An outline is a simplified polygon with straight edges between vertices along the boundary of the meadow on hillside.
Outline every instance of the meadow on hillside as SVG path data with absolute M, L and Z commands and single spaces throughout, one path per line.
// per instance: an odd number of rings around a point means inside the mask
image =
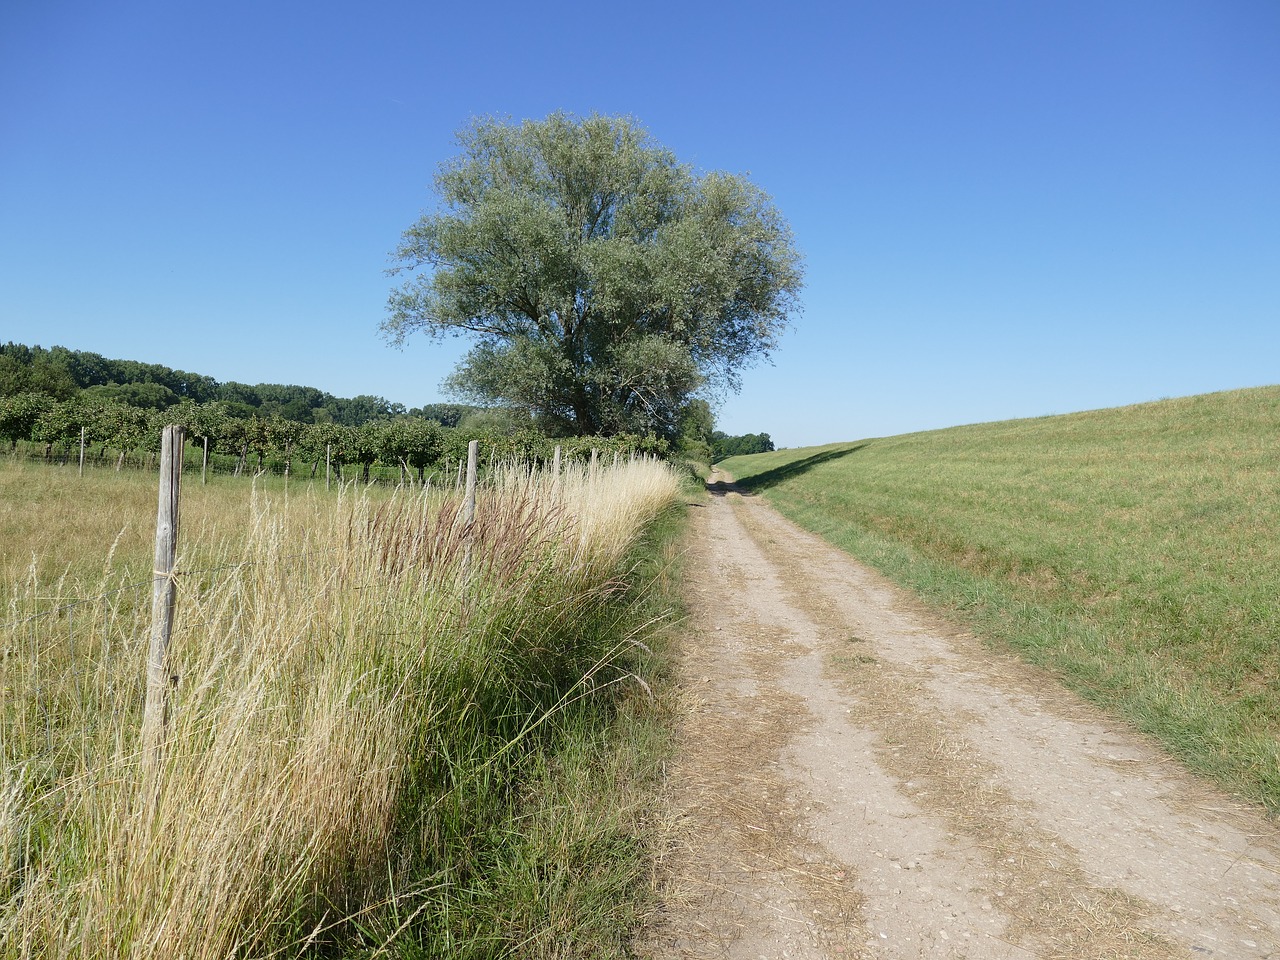
M 1280 387 L 1265 387 L 1068 415 L 978 425 L 729 459 L 720 466 L 787 515 L 883 571 L 997 643 L 1006 644 L 1060 675 L 1069 685 L 1163 741 L 1174 754 L 1227 787 L 1280 811 L 1280 391 Z

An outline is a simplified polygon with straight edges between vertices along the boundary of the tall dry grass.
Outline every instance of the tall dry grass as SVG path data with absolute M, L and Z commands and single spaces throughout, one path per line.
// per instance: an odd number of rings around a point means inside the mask
M 413 928 L 445 929 L 429 912 L 450 902 L 445 892 L 482 867 L 468 859 L 487 829 L 483 816 L 519 793 L 536 747 L 569 706 L 610 687 L 636 683 L 634 627 L 618 600 L 629 588 L 627 557 L 640 534 L 678 495 L 677 477 L 661 464 L 643 461 L 598 471 L 571 468 L 559 477 L 510 468 L 482 492 L 473 526 L 461 524 L 458 497 L 429 491 L 257 494 L 246 507 L 202 516 L 197 546 L 184 536 L 172 657 L 175 681 L 168 741 L 155 795 L 144 793 L 139 743 L 149 588 L 122 588 L 104 543 L 96 580 L 62 574 L 52 586 L 34 572 L 10 588 L 0 633 L 0 958 L 297 956 L 312 951 L 377 952 Z M 97 599 L 69 606 L 76 594 Z

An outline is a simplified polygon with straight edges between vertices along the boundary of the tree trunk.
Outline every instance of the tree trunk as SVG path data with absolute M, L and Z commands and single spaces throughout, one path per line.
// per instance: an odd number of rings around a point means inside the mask
M 595 435 L 599 433 L 599 426 L 596 421 L 591 400 L 585 388 L 579 387 L 574 390 L 572 406 L 576 423 L 577 433 L 582 436 Z

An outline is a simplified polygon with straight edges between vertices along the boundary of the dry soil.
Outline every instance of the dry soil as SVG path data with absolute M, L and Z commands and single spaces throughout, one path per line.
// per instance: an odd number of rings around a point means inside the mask
M 697 505 L 688 571 L 690 616 L 682 659 L 681 750 L 668 775 L 677 841 L 664 864 L 663 911 L 639 951 L 652 958 L 1218 958 L 1280 958 L 1280 831 L 1259 810 L 1222 794 L 1188 774 L 1150 742 L 1080 701 L 1046 676 L 950 627 L 874 572 L 781 518 L 765 504 L 718 482 L 708 503 Z

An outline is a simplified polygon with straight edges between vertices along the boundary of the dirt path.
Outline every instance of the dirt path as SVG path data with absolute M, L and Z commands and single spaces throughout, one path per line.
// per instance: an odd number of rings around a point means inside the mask
M 762 502 L 721 487 L 696 513 L 690 572 L 692 615 L 684 660 L 682 753 L 670 776 L 684 844 L 671 858 L 664 919 L 642 951 L 653 958 L 861 957 L 906 958 L 1280 958 L 1280 834 L 1272 821 L 1195 781 L 1141 737 L 1125 731 L 1038 673 L 937 621 L 879 576 L 779 517 Z

